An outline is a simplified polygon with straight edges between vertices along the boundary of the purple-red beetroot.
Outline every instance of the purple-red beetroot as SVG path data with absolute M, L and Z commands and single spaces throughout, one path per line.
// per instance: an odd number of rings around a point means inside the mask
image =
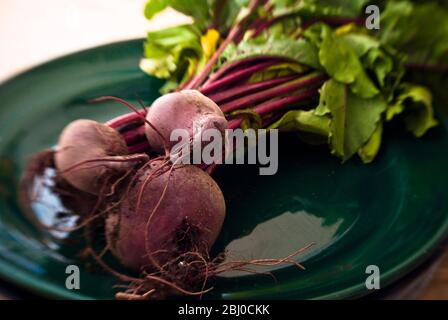
M 195 137 L 195 126 L 198 133 L 199 132 L 206 129 L 216 129 L 224 135 L 224 131 L 227 127 L 227 121 L 223 113 L 216 103 L 196 90 L 183 90 L 183 91 L 166 94 L 155 101 L 149 109 L 146 118 L 160 133 L 159 135 L 152 127 L 147 124 L 145 129 L 147 138 L 152 149 L 161 152 L 165 150 L 171 150 L 171 148 L 178 141 L 170 141 L 170 136 L 175 129 L 186 129 L 192 141 L 201 137 Z
M 114 100 L 129 107 L 134 113 L 111 121 L 106 125 L 89 120 L 77 120 L 68 125 L 61 134 L 57 152 L 44 154 L 31 166 L 27 177 L 33 177 L 34 172 L 39 172 L 53 161 L 57 171 L 57 185 L 62 187 L 61 198 L 68 191 L 67 203 L 78 202 L 71 194 L 87 196 L 94 199 L 86 205 L 80 227 L 85 227 L 86 246 L 85 253 L 91 254 L 104 269 L 128 284 L 128 289 L 117 294 L 117 298 L 130 299 L 162 298 L 173 294 L 200 295 L 213 289 L 206 287 L 209 278 L 230 270 L 252 271 L 251 266 L 269 266 L 285 263 L 301 267 L 293 258 L 300 250 L 282 259 L 267 259 L 244 261 L 223 261 L 224 253 L 211 258 L 209 251 L 220 233 L 226 210 L 223 194 L 212 178 L 199 167 L 172 163 L 168 153 L 178 141 L 170 141 L 172 132 L 177 129 L 187 130 L 192 147 L 206 129 L 217 129 L 225 138 L 225 130 L 228 126 L 225 116 L 216 103 L 196 90 L 184 90 L 168 94 L 156 100 L 149 109 L 140 111 L 127 102 L 119 98 L 108 96 L 97 98 L 95 102 Z M 317 91 L 314 85 L 323 80 L 321 75 L 308 75 L 301 78 L 287 76 L 275 82 L 267 81 L 239 88 L 235 77 L 214 80 L 205 84 L 202 90 L 221 103 L 221 107 L 227 112 L 250 108 L 261 116 L 271 114 L 293 103 L 314 97 Z M 138 278 L 121 274 L 105 264 L 101 257 L 108 250 L 124 265 L 140 273 Z M 107 246 L 100 255 L 95 252 L 93 228 L 98 217 L 105 222 Z M 148 155 L 135 153 L 142 151 L 161 154 L 150 162 Z M 229 78 L 233 85 L 221 92 L 220 88 Z M 229 128 L 239 127 L 242 119 L 233 119 Z M 309 85 L 308 90 L 297 91 Z M 279 96 L 288 93 L 292 96 Z M 200 143 L 203 147 L 208 141 Z
M 92 120 L 83 119 L 74 121 L 65 127 L 59 138 L 58 148 L 54 157 L 58 175 L 70 184 L 80 190 L 95 195 L 110 192 L 110 188 L 113 184 L 114 179 L 132 169 L 139 162 L 149 160 L 146 155 L 139 154 L 129 156 L 127 147 L 125 142 L 121 135 L 115 130 L 105 125 Z
M 136 174 L 136 178 L 129 190 L 116 214 L 109 216 L 106 222 L 106 233 L 109 246 L 114 255 L 125 265 L 135 270 L 147 269 L 152 270 L 157 270 L 164 264 L 186 252 L 195 252 L 206 257 L 210 249 L 220 232 L 225 215 L 225 204 L 223 194 L 213 179 L 206 173 L 197 167 L 190 165 L 167 165 L 159 161 L 153 161 L 149 167 L 140 169 Z

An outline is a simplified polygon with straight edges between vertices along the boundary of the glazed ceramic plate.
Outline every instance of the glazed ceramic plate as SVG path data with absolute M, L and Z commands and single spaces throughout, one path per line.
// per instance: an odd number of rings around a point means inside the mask
M 214 251 L 228 250 L 230 259 L 282 258 L 311 243 L 315 244 L 296 259 L 306 267 L 304 271 L 288 265 L 269 270 L 275 278 L 263 275 L 234 273 L 226 274 L 216 280 L 215 290 L 206 297 L 222 299 L 318 299 L 353 298 L 367 295 L 370 291 L 366 289 L 366 268 L 370 265 L 378 265 L 382 288 L 406 274 L 423 261 L 448 233 L 448 216 L 447 183 L 448 141 L 446 121 L 442 118 L 441 125 L 422 139 L 416 139 L 404 130 L 386 130 L 383 148 L 376 162 L 365 166 L 355 159 L 343 164 L 324 148 L 304 146 L 295 136 L 280 136 L 280 153 L 278 174 L 271 176 L 259 176 L 257 166 L 221 166 L 215 177 L 223 190 L 228 208 L 226 222 Z M 24 216 L 17 201 L 17 185 L 28 155 L 54 145 L 62 128 L 72 119 L 89 118 L 103 121 L 128 111 L 114 103 L 90 105 L 87 100 L 102 95 L 115 95 L 136 103 L 137 94 L 147 105 L 157 97 L 161 82 L 145 75 L 137 67 L 142 51 L 141 39 L 104 46 L 63 57 L 23 73 L 0 86 L 0 277 L 40 295 L 53 298 L 94 299 L 113 299 L 115 279 L 101 272 L 88 272 L 84 262 L 76 258 L 80 248 L 79 236 L 73 235 L 62 241 L 34 228 Z M 81 290 L 69 290 L 65 288 L 66 266 L 77 264 L 81 270 Z M 50 217 L 57 209 L 57 201 L 49 195 L 33 207 L 37 216 Z

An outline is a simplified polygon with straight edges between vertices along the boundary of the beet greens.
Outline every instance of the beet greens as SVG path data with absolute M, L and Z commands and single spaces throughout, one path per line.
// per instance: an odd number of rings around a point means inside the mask
M 441 71 L 445 70 L 441 64 L 446 55 L 448 34 L 442 30 L 435 33 L 433 41 L 437 40 L 438 49 L 435 53 L 423 46 L 413 47 L 410 52 L 408 42 L 401 43 L 395 33 L 410 34 L 405 30 L 394 30 L 395 24 L 419 29 L 398 12 L 401 7 L 411 10 L 418 16 L 421 23 L 437 10 L 437 19 L 448 16 L 448 11 L 436 4 L 420 5 L 407 1 L 390 2 L 385 5 L 379 0 L 385 19 L 379 32 L 365 29 L 363 9 L 368 1 L 332 2 L 317 0 L 298 1 L 264 0 L 240 1 L 211 1 L 215 4 L 210 9 L 208 1 L 198 1 L 193 4 L 182 1 L 167 1 L 148 1 L 145 14 L 150 19 L 167 5 L 193 18 L 195 23 L 148 33 L 145 45 L 145 55 L 140 66 L 147 74 L 168 80 L 161 93 L 186 89 L 196 89 L 217 103 L 229 121 L 229 128 L 247 128 L 261 123 L 264 128 L 298 132 L 300 137 L 306 141 L 327 141 L 331 152 L 345 161 L 357 154 L 366 163 L 373 161 L 380 149 L 384 125 L 402 114 L 408 129 L 419 138 L 437 124 L 432 111 L 431 93 L 424 87 L 405 82 L 405 76 L 409 68 L 439 66 Z M 142 134 L 143 122 L 135 115 L 130 114 L 110 121 L 108 125 L 121 130 L 131 152 L 148 151 L 149 145 Z M 428 43 L 430 35 L 422 31 L 413 34 L 417 41 L 426 36 L 424 43 Z M 244 8 L 236 10 L 242 3 Z M 395 20 L 390 16 L 397 13 Z

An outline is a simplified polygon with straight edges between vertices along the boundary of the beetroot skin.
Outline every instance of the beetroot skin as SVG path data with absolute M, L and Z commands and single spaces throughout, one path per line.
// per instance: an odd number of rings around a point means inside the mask
M 92 120 L 83 119 L 72 122 L 65 127 L 59 138 L 58 149 L 55 153 L 55 164 L 60 176 L 73 186 L 80 190 L 94 195 L 98 195 L 102 192 L 107 192 L 107 183 L 112 184 L 114 177 L 127 171 L 135 166 L 136 162 L 147 161 L 148 157 L 144 155 L 137 155 L 127 156 L 128 150 L 124 140 L 120 134 L 115 130 L 105 125 Z
M 156 132 L 150 125 L 146 124 L 145 132 L 150 145 L 156 151 L 161 152 L 165 149 L 165 144 L 169 144 L 166 147 L 169 151 L 177 141 L 170 141 L 170 135 L 176 129 L 185 129 L 189 131 L 190 137 L 193 137 L 194 132 L 193 127 L 195 123 L 200 130 L 211 129 L 217 129 L 224 135 L 224 131 L 227 127 L 227 121 L 223 113 L 216 103 L 196 90 L 184 90 L 179 92 L 169 93 L 157 99 L 150 107 L 146 118 L 160 133 Z
M 217 184 L 207 173 L 192 165 L 174 166 L 170 172 L 171 165 L 163 169 L 161 161 L 153 161 L 149 168 L 139 170 L 136 175 L 136 182 L 130 187 L 128 195 L 124 197 L 119 212 L 108 216 L 106 223 L 106 233 L 109 246 L 114 255 L 126 266 L 136 270 L 152 267 L 156 264 L 163 264 L 185 252 L 192 250 L 207 254 L 220 232 L 225 215 L 225 204 L 223 195 Z M 141 200 L 139 208 L 137 208 L 140 192 Z M 158 209 L 154 210 L 159 202 Z M 148 180 L 145 187 L 145 180 Z

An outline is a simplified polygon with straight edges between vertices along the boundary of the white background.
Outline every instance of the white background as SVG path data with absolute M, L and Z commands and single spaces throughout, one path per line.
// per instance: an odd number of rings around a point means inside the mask
M 35 65 L 68 53 L 102 44 L 128 39 L 145 37 L 146 31 L 186 21 L 186 17 L 181 17 L 171 10 L 166 11 L 150 23 L 143 17 L 143 10 L 146 0 L 0 0 L 0 82 Z

